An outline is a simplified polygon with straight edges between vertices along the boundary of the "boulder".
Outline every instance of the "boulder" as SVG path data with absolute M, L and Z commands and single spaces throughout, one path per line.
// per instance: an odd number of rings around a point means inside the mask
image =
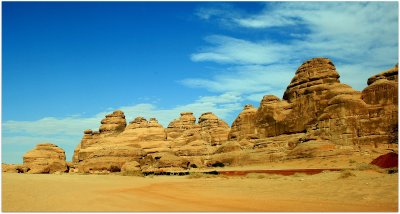
M 394 152 L 391 152 L 380 156 L 373 160 L 370 164 L 375 165 L 382 168 L 397 168 L 398 166 L 398 154 Z

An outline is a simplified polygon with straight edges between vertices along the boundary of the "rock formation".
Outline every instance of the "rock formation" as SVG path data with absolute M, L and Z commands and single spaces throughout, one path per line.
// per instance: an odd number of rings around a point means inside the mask
M 126 122 L 124 113 L 122 111 L 118 110 L 110 114 L 106 115 L 106 119 L 105 117 L 101 122 L 102 125 L 100 126 L 99 130 L 100 134 L 107 135 L 115 135 L 120 133 L 124 130 L 126 126 Z
M 22 164 L 2 164 L 2 172 L 13 173 L 24 173 L 28 172 L 29 168 L 27 167 Z
M 195 124 L 196 120 L 196 118 L 194 117 L 192 112 L 183 112 L 181 113 L 180 114 L 180 118 L 174 120 L 169 124 L 167 130 L 166 128 L 167 138 L 169 140 L 173 140 L 181 136 L 185 130 L 189 130 L 198 129 L 200 128 L 199 125 Z
M 349 93 L 341 93 L 329 100 L 328 107 L 324 109 L 324 113 L 319 117 L 314 129 L 315 129 L 314 135 L 318 135 L 335 143 L 343 145 L 369 146 L 378 147 L 378 145 L 387 145 L 391 132 L 391 130 L 398 127 L 398 86 L 397 77 L 398 69 L 396 65 L 395 67 L 372 77 L 368 81 L 368 85 L 361 93 L 357 92 Z
M 100 132 L 94 132 L 90 130 L 85 130 L 81 143 L 75 148 L 73 159 L 74 167 L 83 172 L 109 171 L 114 170 L 121 170 L 125 163 L 134 161 L 139 162 L 143 171 L 149 170 L 167 168 L 187 168 L 189 163 L 195 163 L 200 166 L 205 164 L 205 156 L 212 155 L 221 143 L 227 141 L 230 128 L 225 122 L 210 112 L 202 114 L 199 118 L 198 124 L 192 112 L 182 112 L 180 118 L 173 120 L 165 130 L 154 117 L 148 121 L 142 117 L 137 117 L 125 127 L 125 117 L 123 112 L 116 111 L 108 115 L 102 121 L 100 128 Z
M 201 126 L 202 139 L 208 142 L 211 146 L 218 145 L 227 140 L 230 129 L 229 125 L 224 121 L 220 119 L 215 115 L 211 112 L 207 112 L 202 114 L 199 118 L 198 124 Z
M 356 92 L 350 87 L 340 83 L 339 76 L 333 64 L 329 59 L 321 58 L 317 58 L 305 62 L 299 67 L 285 92 L 282 100 L 274 96 L 265 96 L 262 101 L 256 115 L 257 120 L 256 125 L 261 138 L 266 137 L 277 136 L 283 134 L 288 134 L 306 132 L 306 130 L 317 122 L 317 119 L 328 105 L 329 100 L 340 93 L 349 93 Z
M 228 136 L 229 140 L 233 140 L 252 139 L 257 138 L 257 130 L 255 127 L 256 114 L 257 110 L 256 108 L 249 104 L 248 104 L 246 105 L 245 105 L 243 110 L 234 121 L 232 124 L 231 130 Z
M 340 83 L 339 75 L 331 60 L 324 58 L 316 58 L 307 61 L 298 68 L 282 99 L 272 95 L 265 95 L 257 108 L 247 104 L 234 121 L 231 130 L 226 123 L 210 112 L 201 115 L 197 123 L 192 112 L 182 112 L 179 118 L 172 121 L 165 130 L 154 118 L 148 121 L 142 117 L 137 117 L 126 126 L 124 114 L 120 110 L 108 115 L 102 122 L 99 133 L 86 130 L 81 142 L 74 155 L 74 163 L 80 166 L 83 171 L 98 169 L 109 170 L 113 166 L 120 169 L 126 162 L 140 162 L 141 169 L 146 171 L 169 168 L 187 168 L 191 165 L 198 167 L 206 167 L 218 162 L 225 165 L 250 164 L 308 156 L 328 156 L 340 154 L 348 154 L 360 147 L 376 147 L 381 144 L 387 145 L 391 128 L 397 127 L 397 66 L 368 79 L 368 87 L 361 92 L 355 90 L 345 84 Z
M 297 70 L 294 77 L 285 92 L 282 100 L 272 95 L 265 95 L 256 113 L 244 110 L 233 123 L 229 139 L 239 139 L 243 137 L 259 139 L 287 134 L 306 133 L 309 137 L 327 140 L 339 145 L 372 145 L 376 147 L 378 144 L 387 142 L 389 135 L 388 130 L 397 127 L 397 75 L 398 71 L 397 66 L 372 77 L 368 81 L 369 86 L 361 92 L 355 90 L 345 84 L 340 83 L 338 74 L 334 65 L 328 58 L 317 58 L 305 62 Z M 251 118 L 245 122 L 241 122 L 244 118 Z
M 118 110 L 106 116 L 101 122 L 99 131 L 85 130 L 81 142 L 75 149 L 70 171 L 87 172 L 108 172 L 121 171 L 126 174 L 164 170 L 181 170 L 196 167 L 203 167 L 260 164 L 294 158 L 305 158 L 349 155 L 362 149 L 386 148 L 397 142 L 398 118 L 398 66 L 368 78 L 368 86 L 361 92 L 356 90 L 345 84 L 340 83 L 340 77 L 332 61 L 326 58 L 315 58 L 305 62 L 299 67 L 281 99 L 273 95 L 265 95 L 257 109 L 251 105 L 245 105 L 243 110 L 234 121 L 231 128 L 226 123 L 211 112 L 202 113 L 197 121 L 192 112 L 182 112 L 178 118 L 169 123 L 167 128 L 162 127 L 155 118 L 146 119 L 138 116 L 126 126 L 125 114 Z M 30 166 L 30 172 L 50 172 L 66 170 L 65 157 L 59 148 L 51 144 L 44 144 L 29 152 L 24 157 L 24 163 Z
M 54 144 L 46 143 L 38 144 L 34 149 L 27 152 L 23 157 L 23 165 L 28 168 L 28 173 L 47 173 L 64 172 L 68 171 L 65 154 L 64 150 L 60 148 Z

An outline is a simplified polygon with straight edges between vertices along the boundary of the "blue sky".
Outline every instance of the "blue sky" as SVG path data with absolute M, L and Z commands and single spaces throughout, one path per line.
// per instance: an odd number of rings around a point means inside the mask
M 341 77 L 341 81 L 360 91 L 365 87 L 368 77 L 394 66 L 398 61 L 398 2 L 187 2 L 2 2 L 2 163 L 22 163 L 22 155 L 38 143 L 48 141 L 56 144 L 66 150 L 67 160 L 71 160 L 73 150 L 80 141 L 84 128 L 97 130 L 104 115 L 116 109 L 123 109 L 129 122 L 137 116 L 156 117 L 164 127 L 182 111 L 193 111 L 198 118 L 202 112 L 211 111 L 231 124 L 246 103 L 258 106 L 263 95 L 273 94 L 281 98 L 297 67 L 304 61 L 314 57 L 328 57 L 333 60 Z

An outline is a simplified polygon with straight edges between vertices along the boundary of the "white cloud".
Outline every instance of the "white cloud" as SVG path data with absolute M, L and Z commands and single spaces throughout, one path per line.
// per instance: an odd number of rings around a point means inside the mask
M 206 38 L 206 41 L 215 46 L 207 47 L 203 50 L 197 53 L 191 55 L 191 59 L 196 62 L 205 61 L 212 61 L 220 63 L 243 64 L 265 64 L 274 63 L 284 57 L 283 54 L 286 53 L 287 46 L 281 45 L 273 42 L 265 41 L 258 43 L 254 43 L 249 41 L 238 39 L 232 37 L 217 35 L 213 35 Z
M 236 103 L 241 101 L 242 100 L 241 96 L 236 93 L 231 92 L 227 92 L 217 96 L 200 96 L 199 100 L 196 102 L 203 103 L 213 103 L 217 104 L 222 103 Z
M 209 61 L 231 66 L 225 71 L 207 79 L 201 78 L 191 78 L 183 80 L 183 84 L 192 87 L 203 88 L 217 92 L 226 92 L 233 91 L 239 94 L 247 94 L 244 99 L 254 100 L 263 91 L 268 93 L 277 92 L 276 96 L 280 97 L 293 76 L 296 69 L 304 61 L 314 57 L 330 57 L 337 66 L 342 82 L 349 84 L 357 90 L 361 90 L 365 87 L 368 77 L 394 66 L 398 59 L 398 7 L 396 2 L 285 2 L 281 3 L 269 2 L 259 13 L 253 14 L 240 13 L 233 8 L 229 11 L 220 11 L 209 16 L 208 19 L 220 20 L 230 26 L 236 26 L 236 31 L 242 28 L 259 29 L 259 31 L 251 31 L 260 35 L 266 34 L 265 38 L 257 40 L 240 39 L 225 35 L 215 35 L 205 38 L 209 45 L 191 55 L 191 59 L 196 62 Z M 280 32 L 289 36 L 289 39 L 273 39 L 267 38 L 268 30 L 272 27 L 279 28 Z M 264 69 L 249 69 L 249 66 L 259 66 Z M 206 8 L 201 11 L 206 14 Z M 280 65 L 281 69 L 277 69 Z
M 99 125 L 101 117 L 97 116 L 96 117 L 88 118 L 73 117 L 61 118 L 48 117 L 35 121 L 5 121 L 3 125 L 3 131 L 9 133 L 33 133 L 37 135 L 54 135 L 58 134 L 69 135 L 73 135 L 78 132 L 78 133 L 82 133 L 84 129 L 93 128 Z
M 289 84 L 294 73 L 295 66 L 287 65 L 269 65 L 265 66 L 259 65 L 248 65 L 244 66 L 237 66 L 233 67 L 226 72 L 215 76 L 210 79 L 202 79 L 198 78 L 186 79 L 181 82 L 188 87 L 199 88 L 205 88 L 211 91 L 221 93 L 233 93 L 247 95 L 241 100 L 248 100 L 255 101 L 253 96 L 250 100 L 248 95 L 262 92 L 266 94 L 273 94 L 277 96 L 282 96 L 286 86 Z

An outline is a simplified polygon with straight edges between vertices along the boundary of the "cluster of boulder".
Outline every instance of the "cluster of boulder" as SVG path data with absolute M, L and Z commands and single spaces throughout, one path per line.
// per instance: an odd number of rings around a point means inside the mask
M 50 173 L 61 171 L 93 173 L 94 172 L 111 172 L 120 171 L 128 173 L 164 170 L 170 171 L 201 167 L 209 167 L 223 165 L 247 165 L 294 158 L 347 154 L 362 149 L 385 147 L 397 142 L 398 112 L 398 66 L 371 77 L 366 88 L 360 92 L 339 81 L 339 75 L 332 61 L 326 58 L 315 58 L 303 63 L 297 70 L 282 99 L 272 95 L 264 96 L 258 108 L 246 104 L 243 110 L 230 126 L 211 112 L 203 113 L 198 119 L 190 112 L 183 112 L 165 128 L 153 117 L 148 120 L 139 116 L 127 124 L 124 113 L 118 110 L 105 116 L 98 131 L 85 130 L 81 141 L 76 148 L 71 163 L 65 163 L 65 151 L 52 144 L 40 144 L 33 150 L 24 155 L 24 164 L 18 167 L 18 171 L 37 173 Z

